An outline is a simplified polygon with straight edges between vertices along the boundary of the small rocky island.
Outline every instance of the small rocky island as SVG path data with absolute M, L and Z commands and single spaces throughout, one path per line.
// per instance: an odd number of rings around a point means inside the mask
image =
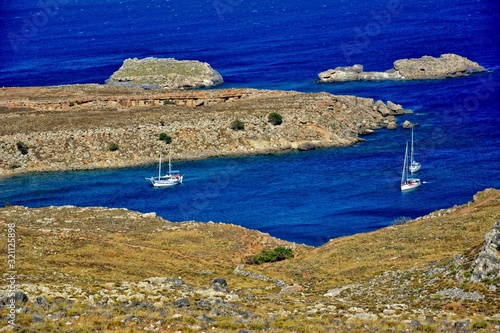
M 454 54 L 444 54 L 437 58 L 429 56 L 424 56 L 420 58 L 402 59 L 394 62 L 394 67 L 384 72 L 366 72 L 362 65 L 358 64 L 351 66 L 343 67 L 339 67 L 322 72 L 318 74 L 318 83 L 346 82 L 351 81 L 395 80 L 416 80 L 439 79 L 466 76 L 473 74 L 487 71 L 484 67 L 464 57 Z
M 123 64 L 106 82 L 106 84 L 120 85 L 135 88 L 158 89 L 182 89 L 210 87 L 217 86 L 223 83 L 223 77 L 207 63 L 191 60 L 178 60 L 171 58 L 155 58 L 150 57 L 142 59 L 126 59 Z

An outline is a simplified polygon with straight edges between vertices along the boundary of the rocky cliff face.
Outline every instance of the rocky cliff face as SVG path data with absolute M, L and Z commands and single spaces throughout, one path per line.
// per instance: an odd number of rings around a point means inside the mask
M 394 68 L 388 70 L 384 72 L 365 72 L 363 66 L 358 64 L 353 66 L 343 67 L 339 67 L 322 72 L 318 74 L 318 83 L 342 82 L 364 80 L 364 81 L 379 80 L 411 80 L 434 79 L 440 79 L 453 77 L 466 76 L 475 73 L 484 72 L 487 70 L 477 63 L 455 54 L 444 54 L 437 58 L 429 56 L 424 56 L 420 58 L 404 59 L 398 60 L 394 62 Z
M 475 266 L 471 278 L 473 282 L 479 282 L 485 279 L 495 279 L 500 278 L 500 222 L 497 222 L 493 227 L 491 231 L 486 234 L 484 238 L 484 244 L 480 253 L 474 264 Z
M 0 93 L 1 120 L 0 131 L 0 174 L 23 172 L 119 167 L 154 163 L 160 151 L 170 150 L 173 159 L 194 159 L 215 156 L 261 154 L 295 149 L 304 150 L 320 147 L 347 146 L 361 141 L 359 134 L 368 134 L 381 127 L 395 128 L 395 116 L 404 112 L 400 105 L 351 96 L 335 96 L 325 93 L 308 94 L 282 91 L 238 90 L 219 90 L 164 93 L 110 88 L 92 85 L 43 88 L 3 89 Z M 276 111 L 283 116 L 283 124 L 275 126 L 268 122 L 268 114 Z M 240 119 L 244 124 L 244 130 L 231 130 L 231 121 Z M 172 136 L 172 142 L 168 145 L 158 139 L 161 132 Z M 118 149 L 110 152 L 109 145 L 114 143 Z M 21 149 L 16 143 L 24 143 L 26 150 Z
M 152 88 L 156 89 L 161 88 L 173 89 L 196 88 L 217 86 L 223 83 L 223 77 L 207 63 L 190 60 L 178 60 L 170 58 L 163 59 L 153 58 L 135 59 L 126 59 L 123 64 L 106 82 L 108 84 L 117 84 L 131 87 Z

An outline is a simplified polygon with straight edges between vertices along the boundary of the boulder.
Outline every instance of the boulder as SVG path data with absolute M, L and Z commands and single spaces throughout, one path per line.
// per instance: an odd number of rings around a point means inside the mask
M 221 292 L 227 292 L 227 282 L 225 278 L 218 278 L 211 281 L 210 286 L 213 290 Z
M 219 85 L 223 83 L 223 77 L 207 63 L 191 60 L 178 60 L 171 58 L 150 58 L 140 59 L 135 58 L 131 59 L 126 59 L 121 67 L 106 80 L 106 84 L 120 85 L 137 88 L 158 89 L 179 89 L 194 88 L 211 87 Z
M 500 278 L 500 256 L 499 252 L 500 246 L 500 222 L 498 222 L 493 226 L 492 230 L 487 233 L 484 238 L 484 243 L 482 249 L 474 263 L 474 267 L 471 279 L 474 282 L 479 282 L 486 278 L 492 278 L 490 279 Z
M 395 122 L 389 122 L 387 126 L 387 129 L 389 129 L 393 130 L 397 128 L 397 123 Z
M 404 125 L 402 125 L 404 129 L 409 129 L 413 127 L 414 125 L 414 124 L 407 120 L 402 124 Z

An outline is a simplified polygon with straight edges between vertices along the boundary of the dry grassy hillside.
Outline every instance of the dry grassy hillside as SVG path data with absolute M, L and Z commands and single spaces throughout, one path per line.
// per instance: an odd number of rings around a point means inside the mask
M 320 247 L 315 248 L 289 243 L 259 232 L 228 224 L 191 222 L 171 223 L 155 216 L 121 209 L 62 207 L 36 209 L 14 206 L 0 209 L 1 270 L 7 272 L 7 226 L 15 223 L 17 288 L 27 294 L 27 302 L 20 293 L 16 316 L 17 332 L 236 332 L 242 330 L 249 332 L 374 332 L 418 332 L 500 331 L 500 281 L 494 280 L 472 283 L 469 279 L 473 262 L 482 244 L 484 236 L 500 218 L 500 190 L 487 190 L 477 194 L 469 204 L 436 212 L 422 218 L 369 233 L 335 239 Z M 293 248 L 294 259 L 259 265 L 246 264 L 249 257 L 280 245 Z M 1 326 L 5 325 L 9 309 L 4 305 L 0 311 Z M 4 274 L 1 288 L 8 292 L 8 275 Z

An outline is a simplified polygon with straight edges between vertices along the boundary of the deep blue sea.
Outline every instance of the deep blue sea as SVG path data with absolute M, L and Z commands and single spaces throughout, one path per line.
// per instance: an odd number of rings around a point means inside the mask
M 417 157 L 423 166 L 418 176 L 426 183 L 413 192 L 401 193 L 399 186 L 405 143 L 411 133 L 400 128 L 394 131 L 382 130 L 365 137 L 366 141 L 353 147 L 289 153 L 272 156 L 209 159 L 200 161 L 175 161 L 175 166 L 185 173 L 184 185 L 168 189 L 153 189 L 143 178 L 154 175 L 156 166 L 109 170 L 32 174 L 0 179 L 0 206 L 7 202 L 32 207 L 62 205 L 123 207 L 144 212 L 154 212 L 171 221 L 189 220 L 225 222 L 263 231 L 286 240 L 313 245 L 320 245 L 335 237 L 373 230 L 389 225 L 399 217 L 416 217 L 433 211 L 469 201 L 475 193 L 489 187 L 500 188 L 500 34 L 500 2 L 479 0 L 371 0 L 306 1 L 300 0 L 195 0 L 189 1 L 159 0 L 36 0 L 0 1 L 0 86 L 23 86 L 83 83 L 103 83 L 127 58 L 162 57 L 199 60 L 210 63 L 226 80 L 221 88 L 246 87 L 355 95 L 393 101 L 414 110 L 413 114 L 399 117 L 400 124 L 406 119 L 416 123 Z M 457 53 L 481 64 L 491 72 L 465 78 L 414 82 L 360 82 L 316 85 L 317 74 L 326 69 L 360 63 L 368 70 L 387 70 L 396 59 L 427 55 L 438 56 L 443 53 Z

